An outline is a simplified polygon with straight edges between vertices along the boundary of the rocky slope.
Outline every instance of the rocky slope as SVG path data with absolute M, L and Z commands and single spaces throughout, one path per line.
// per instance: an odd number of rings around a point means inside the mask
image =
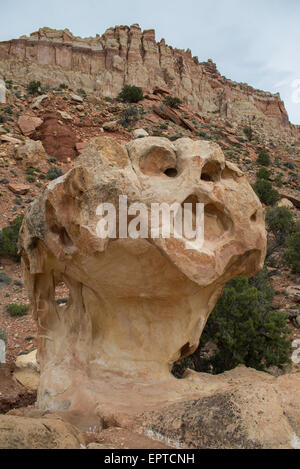
M 154 30 L 142 31 L 138 24 L 130 26 L 119 26 L 109 29 L 101 36 L 83 39 L 75 36 L 68 30 L 53 30 L 49 28 L 43 28 L 27 37 L 25 36 L 0 43 L 0 73 L 8 79 L 13 78 L 22 83 L 26 80 L 39 79 L 44 85 L 57 86 L 63 82 L 76 89 L 82 87 L 98 95 L 114 98 L 125 84 L 141 86 L 145 91 L 151 92 L 155 86 L 165 87 L 185 102 L 193 111 L 209 117 L 229 119 L 239 125 L 250 125 L 255 129 L 263 132 L 267 141 L 278 138 L 289 139 L 292 144 L 300 139 L 299 127 L 291 125 L 284 105 L 279 95 L 256 90 L 246 84 L 236 83 L 220 75 L 215 64 L 210 60 L 200 63 L 197 57 L 193 57 L 190 50 L 186 51 L 175 49 L 167 45 L 164 39 L 156 43 Z

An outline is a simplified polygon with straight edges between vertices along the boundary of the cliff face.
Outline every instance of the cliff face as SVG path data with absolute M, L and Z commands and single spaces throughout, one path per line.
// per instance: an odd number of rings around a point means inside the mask
M 195 112 L 208 116 L 218 115 L 240 125 L 250 125 L 260 129 L 269 137 L 296 137 L 300 135 L 298 127 L 290 125 L 284 104 L 278 95 L 256 90 L 247 85 L 233 82 L 220 75 L 215 65 L 211 60 L 199 64 L 198 57 L 193 57 L 190 50 L 185 51 L 172 48 L 166 44 L 164 38 L 157 44 L 154 30 L 142 31 L 137 24 L 130 27 L 122 26 L 110 28 L 100 37 L 82 39 L 74 36 L 69 30 L 55 30 L 43 28 L 27 37 L 0 43 L 0 71 L 6 78 L 13 77 L 26 83 L 32 79 L 40 79 L 44 85 L 57 86 L 64 81 L 74 89 L 82 87 L 89 91 L 109 97 L 115 97 L 125 84 L 141 86 L 145 91 L 152 91 L 155 86 L 165 87 L 181 99 Z

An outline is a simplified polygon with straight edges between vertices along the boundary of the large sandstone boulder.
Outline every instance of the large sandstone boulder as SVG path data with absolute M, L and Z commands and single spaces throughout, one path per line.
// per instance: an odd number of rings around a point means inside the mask
M 20 383 L 27 388 L 31 390 L 37 390 L 39 382 L 39 366 L 37 362 L 36 357 L 37 351 L 33 350 L 32 352 L 18 356 L 15 363 L 15 370 L 13 375 L 16 380 Z
M 41 141 L 35 141 L 27 138 L 23 144 L 16 147 L 15 154 L 15 158 L 18 162 L 22 163 L 23 166 L 27 168 L 32 167 L 38 167 L 41 163 L 45 162 L 47 155 Z
M 236 166 L 226 162 L 220 148 L 214 143 L 183 138 L 171 143 L 166 138 L 148 137 L 134 140 L 124 147 L 106 136 L 93 140 L 75 162 L 74 168 L 63 176 L 50 183 L 39 199 L 32 204 L 26 214 L 21 233 L 22 266 L 39 332 L 38 356 L 41 372 L 38 400 L 39 408 L 62 410 L 67 409 L 108 415 L 112 412 L 140 412 L 149 407 L 187 397 L 198 391 L 198 385 L 188 380 L 177 380 L 169 373 L 173 363 L 195 351 L 207 320 L 226 282 L 240 273 L 251 277 L 262 268 L 266 249 L 266 237 L 263 208 L 247 180 Z M 111 202 L 117 208 L 120 194 L 128 196 L 128 204 L 141 201 L 146 205 L 147 217 L 152 203 L 188 203 L 194 218 L 196 203 L 204 203 L 205 236 L 203 246 L 194 245 L 183 236 L 165 238 L 127 239 L 117 235 L 112 239 L 100 239 L 96 231 L 102 215 L 97 215 L 97 207 L 104 202 Z M 67 303 L 58 302 L 57 293 L 62 288 L 69 292 Z M 118 226 L 122 221 L 117 217 Z
M 56 419 L 47 418 L 41 419 L 28 418 L 8 415 L 0 415 L 0 449 L 79 449 L 84 446 L 84 439 L 78 430 L 69 424 Z
M 190 382 L 193 388 L 198 381 L 198 392 L 193 397 L 153 409 L 135 417 L 135 425 L 146 434 L 154 438 L 159 438 L 164 442 L 171 442 L 172 446 L 196 449 L 300 449 L 300 373 L 288 375 L 277 378 L 265 373 L 239 366 L 234 370 L 215 376 L 187 371 L 184 379 Z
M 18 124 L 20 128 L 20 129 L 25 136 L 28 136 L 32 134 L 43 122 L 39 117 L 37 117 L 30 115 L 21 115 L 18 119 Z

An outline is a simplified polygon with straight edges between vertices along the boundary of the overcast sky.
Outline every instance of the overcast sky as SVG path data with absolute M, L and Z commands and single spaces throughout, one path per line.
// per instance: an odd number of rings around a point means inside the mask
M 193 55 L 198 55 L 200 62 L 210 58 L 215 61 L 220 72 L 227 77 L 236 81 L 245 82 L 257 88 L 273 92 L 279 92 L 284 100 L 292 123 L 300 124 L 300 62 L 299 58 L 300 38 L 300 0 L 124 0 L 16 0 L 12 1 L 0 0 L 0 41 L 27 35 L 43 26 L 59 29 L 69 28 L 74 35 L 86 37 L 101 34 L 109 27 L 117 25 L 130 25 L 138 22 L 142 29 L 155 29 L 157 41 L 164 37 L 169 45 L 183 49 L 191 48 Z

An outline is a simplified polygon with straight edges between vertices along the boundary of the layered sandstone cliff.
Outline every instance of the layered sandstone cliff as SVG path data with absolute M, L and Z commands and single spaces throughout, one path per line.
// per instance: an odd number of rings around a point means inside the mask
M 24 36 L 20 38 L 0 43 L 0 73 L 7 78 L 12 77 L 26 83 L 31 79 L 40 79 L 43 85 L 57 86 L 63 82 L 75 89 L 82 87 L 88 91 L 114 98 L 125 84 L 141 86 L 146 91 L 152 91 L 155 86 L 166 87 L 175 95 L 182 99 L 192 110 L 206 116 L 223 117 L 242 125 L 250 125 L 260 129 L 270 138 L 280 136 L 286 138 L 300 136 L 299 128 L 290 124 L 286 110 L 279 95 L 256 90 L 246 84 L 235 83 L 220 75 L 213 61 L 199 63 L 198 58 L 193 57 L 190 50 L 185 51 L 172 48 L 166 44 L 164 39 L 156 43 L 154 30 L 143 31 L 137 24 L 130 26 L 119 26 L 109 29 L 101 36 L 83 39 L 75 36 L 68 30 L 53 30 L 49 28 L 43 28 L 28 37 Z

